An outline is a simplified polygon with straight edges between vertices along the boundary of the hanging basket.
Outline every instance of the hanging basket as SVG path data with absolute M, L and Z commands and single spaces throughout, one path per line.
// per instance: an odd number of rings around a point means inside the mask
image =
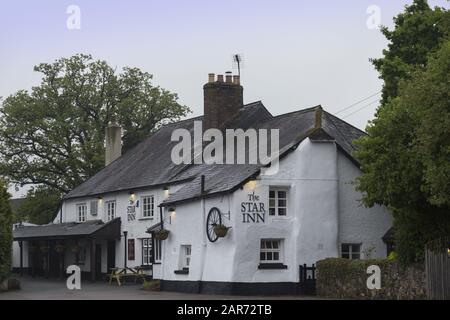
M 228 227 L 224 225 L 220 224 L 219 224 L 215 226 L 214 227 L 214 232 L 218 237 L 222 238 L 226 236 L 228 232 L 229 229 L 231 229 L 231 227 Z
M 39 247 L 40 251 L 40 252 L 44 253 L 48 253 L 49 251 L 49 246 L 45 245 Z
M 79 253 L 80 251 L 80 246 L 78 245 L 73 245 L 70 247 L 70 251 L 73 253 Z
M 61 244 L 57 244 L 59 245 L 56 245 L 54 249 L 55 249 L 55 252 L 59 253 L 63 253 L 65 250 L 65 246 Z
M 166 240 L 168 238 L 170 231 L 165 229 L 163 229 L 159 230 L 160 231 L 154 233 L 154 235 L 155 239 L 160 240 Z
M 38 247 L 36 245 L 32 245 L 31 247 L 30 245 L 28 249 L 30 253 L 34 253 L 38 251 Z

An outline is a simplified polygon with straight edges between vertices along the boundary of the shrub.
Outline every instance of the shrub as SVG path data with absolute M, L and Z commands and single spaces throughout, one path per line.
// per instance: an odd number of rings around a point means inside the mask
M 12 226 L 13 214 L 11 209 L 9 200 L 10 196 L 7 190 L 5 182 L 0 179 L 0 282 L 4 281 L 10 273 L 11 267 L 12 234 Z

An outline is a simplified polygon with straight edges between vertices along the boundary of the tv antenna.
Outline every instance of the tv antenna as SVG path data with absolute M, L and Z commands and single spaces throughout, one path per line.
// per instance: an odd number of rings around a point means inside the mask
M 241 70 L 243 58 L 242 59 L 242 54 L 233 54 L 233 68 L 238 70 L 238 74 L 240 78 L 241 75 Z

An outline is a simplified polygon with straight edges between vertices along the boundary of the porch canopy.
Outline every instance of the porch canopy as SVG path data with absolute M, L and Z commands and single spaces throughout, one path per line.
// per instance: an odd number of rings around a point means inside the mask
M 35 240 L 39 241 L 52 240 L 59 240 L 81 238 L 88 238 L 101 240 L 104 239 L 120 239 L 120 230 L 121 222 L 119 217 L 109 222 L 104 223 L 100 220 L 94 220 L 81 223 L 74 222 L 43 225 L 35 226 L 20 226 L 14 230 L 13 235 L 14 241 L 31 241 Z
M 121 233 L 121 218 L 117 218 L 105 223 L 100 220 L 87 221 L 80 223 L 74 222 L 62 223 L 34 226 L 17 226 L 13 232 L 13 240 L 19 242 L 20 252 L 20 271 L 23 272 L 23 241 L 47 243 L 49 248 L 60 242 L 77 241 L 82 239 L 88 241 L 90 248 L 90 267 L 91 279 L 95 281 L 97 272 L 95 263 L 96 247 L 97 242 L 103 240 L 116 240 L 120 239 Z M 57 262 L 61 267 L 60 273 L 64 271 L 64 255 L 61 257 L 55 257 L 51 254 L 51 250 L 48 250 L 46 268 L 45 273 L 49 275 L 51 262 Z M 34 262 L 33 264 L 33 275 L 34 273 Z

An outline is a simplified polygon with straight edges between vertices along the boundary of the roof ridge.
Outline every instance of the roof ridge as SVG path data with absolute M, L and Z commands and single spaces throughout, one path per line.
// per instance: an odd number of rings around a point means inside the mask
M 290 115 L 297 113 L 301 113 L 308 112 L 314 110 L 318 107 L 322 107 L 321 106 L 320 104 L 315 106 L 307 108 L 294 111 L 282 114 L 275 116 L 273 116 L 273 119 L 275 119 Z
M 360 132 L 365 134 L 366 135 L 368 134 L 363 130 L 362 130 L 351 124 L 341 118 L 336 116 L 331 113 L 326 111 L 327 110 L 323 110 L 326 114 L 331 116 L 331 117 L 340 121 L 359 131 Z

